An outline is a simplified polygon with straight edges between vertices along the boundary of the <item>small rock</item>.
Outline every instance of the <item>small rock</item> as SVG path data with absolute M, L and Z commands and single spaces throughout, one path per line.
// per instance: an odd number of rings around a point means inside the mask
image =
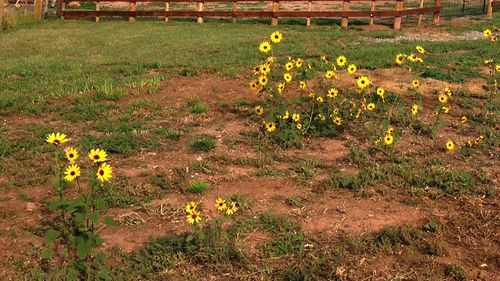
M 37 208 L 35 204 L 31 202 L 28 202 L 26 205 L 26 210 L 31 212 L 32 211 L 36 210 Z

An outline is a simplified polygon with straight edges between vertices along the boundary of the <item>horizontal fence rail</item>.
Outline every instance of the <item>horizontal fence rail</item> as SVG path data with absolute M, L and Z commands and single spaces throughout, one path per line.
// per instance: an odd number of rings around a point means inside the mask
M 373 18 L 394 18 L 394 29 L 400 29 L 402 17 L 413 15 L 418 15 L 418 24 L 421 24 L 423 14 L 432 14 L 434 23 L 438 23 L 441 10 L 441 0 L 434 0 L 434 5 L 431 7 L 424 7 L 424 0 L 419 0 L 419 8 L 403 8 L 403 0 L 313 0 L 283 0 L 279 1 L 275 0 L 107 0 L 103 1 L 95 0 L 81 0 L 76 2 L 88 2 L 95 3 L 97 9 L 93 10 L 70 10 L 65 8 L 65 5 L 76 1 L 68 0 L 59 1 L 58 14 L 65 19 L 73 19 L 89 17 L 94 18 L 98 21 L 100 17 L 128 17 L 130 21 L 135 21 L 135 17 L 154 17 L 165 18 L 165 22 L 170 18 L 196 18 L 198 23 L 202 23 L 204 18 L 233 18 L 233 23 L 238 18 L 272 18 L 271 25 L 278 25 L 278 18 L 306 18 L 309 27 L 311 18 L 341 18 L 341 27 L 348 27 L 348 18 L 370 18 L 370 24 L 373 24 Z M 237 3 L 270 3 L 272 10 L 260 11 L 242 11 L 237 9 Z M 312 11 L 312 5 L 317 2 L 336 2 L 341 3 L 341 10 L 329 11 Z M 279 3 L 296 3 L 298 2 L 307 3 L 305 11 L 279 11 Z M 203 3 L 232 3 L 232 10 L 225 10 L 203 11 Z M 165 10 L 137 10 L 137 3 L 165 3 Z M 101 10 L 102 3 L 129 3 L 128 10 Z M 170 9 L 170 3 L 197 4 L 197 10 L 178 10 L 174 11 Z M 350 10 L 350 4 L 353 2 L 360 2 L 371 3 L 371 10 Z M 382 4 L 386 9 L 388 3 L 394 3 L 394 10 L 376 10 L 377 2 Z

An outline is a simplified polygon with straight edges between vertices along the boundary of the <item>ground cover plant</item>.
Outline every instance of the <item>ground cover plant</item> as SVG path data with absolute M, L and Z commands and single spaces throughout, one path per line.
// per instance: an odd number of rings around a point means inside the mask
M 451 20 L 438 27 L 406 28 L 399 33 L 384 26 L 358 25 L 347 31 L 332 25 L 313 25 L 310 29 L 287 22 L 278 28 L 247 22 L 232 25 L 211 20 L 201 26 L 184 22 L 167 23 L 139 21 L 134 24 L 103 20 L 97 25 L 93 22 L 48 20 L 41 24 L 22 25 L 0 32 L 0 187 L 2 191 L 0 198 L 0 272 L 5 280 L 483 280 L 500 279 L 499 262 L 499 107 L 498 87 L 500 55 L 497 39 L 500 23 L 495 15 L 491 20 L 468 18 Z

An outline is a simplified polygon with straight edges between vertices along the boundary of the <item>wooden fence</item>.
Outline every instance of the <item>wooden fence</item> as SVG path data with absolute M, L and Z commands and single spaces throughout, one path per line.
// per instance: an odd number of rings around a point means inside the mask
M 404 0 L 368 0 L 108 0 L 104 1 L 94 0 L 76 0 L 80 2 L 90 2 L 95 3 L 96 10 L 69 10 L 65 9 L 64 5 L 75 0 L 64 0 L 59 2 L 58 9 L 58 15 L 66 19 L 70 19 L 86 17 L 94 17 L 98 22 L 100 17 L 128 17 L 131 22 L 135 21 L 135 17 L 157 17 L 164 18 L 166 22 L 170 17 L 196 18 L 198 23 L 203 23 L 203 19 L 210 17 L 220 18 L 227 17 L 232 18 L 235 23 L 237 18 L 245 17 L 250 18 L 271 18 L 271 25 L 278 25 L 278 18 L 306 18 L 306 26 L 309 26 L 311 18 L 341 18 L 341 27 L 348 27 L 348 18 L 369 18 L 372 25 L 374 18 L 394 18 L 394 29 L 399 30 L 401 27 L 401 22 L 403 17 L 411 15 L 418 15 L 418 24 L 421 24 L 423 14 L 432 14 L 434 23 L 438 23 L 440 18 L 441 4 L 441 0 L 434 0 L 433 7 L 424 7 L 424 0 L 419 0 L 419 8 L 403 8 Z M 242 11 L 238 10 L 238 3 L 247 3 L 249 2 L 269 3 L 272 9 L 268 11 Z M 342 10 L 338 11 L 312 11 L 312 4 L 319 2 L 337 2 L 342 4 Z M 232 7 L 230 11 L 204 11 L 203 7 L 204 3 L 232 3 Z M 279 3 L 300 3 L 298 2 L 307 3 L 305 11 L 279 11 Z M 129 3 L 128 10 L 116 11 L 118 10 L 101 10 L 101 4 L 104 3 L 122 2 Z M 137 3 L 165 3 L 164 10 L 137 10 Z M 198 4 L 196 10 L 184 10 L 174 11 L 170 9 L 170 3 Z M 370 11 L 350 10 L 350 4 L 353 2 L 361 2 L 370 3 L 371 7 Z M 383 2 L 385 6 L 388 3 L 394 3 L 394 10 L 377 10 L 377 4 Z

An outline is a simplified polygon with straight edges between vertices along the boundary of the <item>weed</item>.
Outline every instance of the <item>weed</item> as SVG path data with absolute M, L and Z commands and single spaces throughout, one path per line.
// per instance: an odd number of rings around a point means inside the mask
M 214 137 L 206 135 L 201 135 L 203 136 L 200 136 L 194 140 L 189 142 L 188 144 L 191 150 L 197 152 L 201 151 L 202 152 L 208 152 L 213 149 L 215 148 L 215 144 L 216 142 Z
M 198 181 L 193 181 L 188 184 L 187 189 L 188 191 L 192 193 L 199 194 L 205 192 L 210 186 L 208 183 L 202 180 L 196 180 Z

